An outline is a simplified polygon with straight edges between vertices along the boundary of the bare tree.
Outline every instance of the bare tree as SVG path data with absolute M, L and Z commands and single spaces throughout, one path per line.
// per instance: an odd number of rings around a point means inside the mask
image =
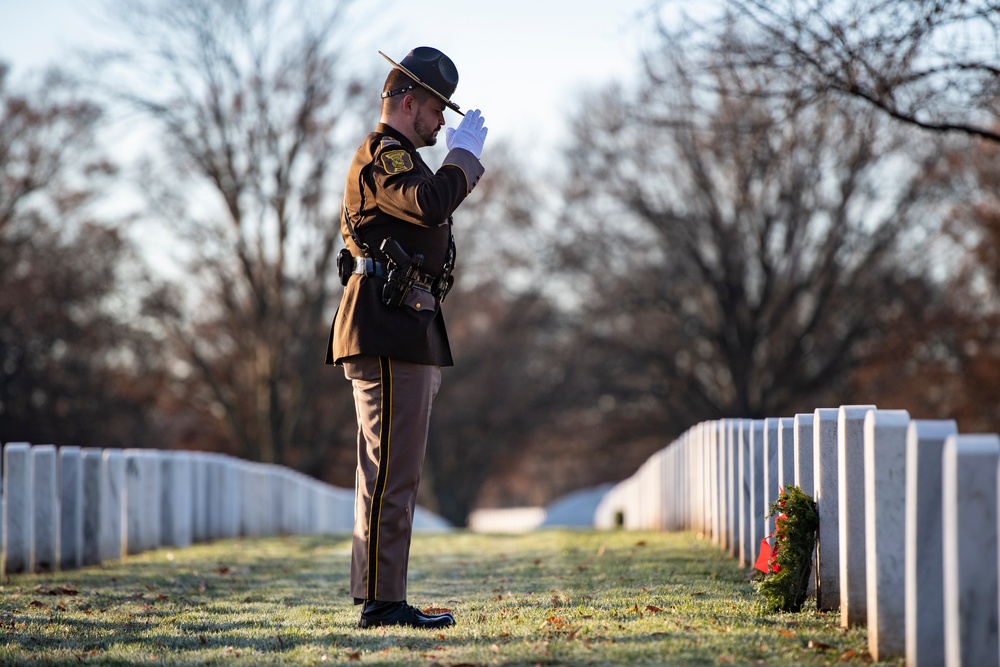
M 613 88 L 584 107 L 576 126 L 561 262 L 576 282 L 586 286 L 579 324 L 589 342 L 590 375 L 600 380 L 619 406 L 608 417 L 628 411 L 662 434 L 676 433 L 701 419 L 724 416 L 761 417 L 816 405 L 833 396 L 864 359 L 866 344 L 883 334 L 883 325 L 919 291 L 905 287 L 912 282 L 923 284 L 926 254 L 919 244 L 934 223 L 935 207 L 921 201 L 920 169 L 884 116 L 856 104 L 806 103 L 797 95 L 773 96 L 775 75 L 765 71 L 750 73 L 723 53 L 714 60 L 708 87 L 688 42 L 664 40 L 636 94 Z
M 693 27 L 730 61 L 750 70 L 766 70 L 784 75 L 768 93 L 781 97 L 793 94 L 804 98 L 824 96 L 830 92 L 865 102 L 875 109 L 909 125 L 940 132 L 957 131 L 996 142 L 1000 140 L 995 121 L 1000 112 L 1000 4 L 992 0 L 781 0 L 724 0 L 728 13 L 717 23 L 707 22 Z
M 932 325 L 921 331 L 910 330 L 874 350 L 874 361 L 857 382 L 881 385 L 879 390 L 903 397 L 902 403 L 915 414 L 938 414 L 956 419 L 963 432 L 995 432 L 1000 426 L 995 397 L 1000 393 L 1000 196 L 1000 145 L 985 140 L 954 141 L 928 169 L 923 186 L 949 204 L 944 229 L 949 246 L 943 290 L 938 298 L 926 299 L 922 308 L 933 317 Z
M 349 28 L 345 14 L 348 3 L 189 0 L 114 2 L 112 8 L 134 46 L 104 58 L 101 80 L 118 82 L 112 92 L 156 125 L 155 152 L 147 165 L 143 186 L 150 200 L 149 214 L 168 220 L 187 256 L 187 282 L 161 291 L 148 305 L 168 326 L 172 339 L 199 381 L 190 398 L 203 400 L 223 417 L 239 453 L 258 460 L 293 463 L 309 468 L 320 464 L 341 420 L 353 418 L 347 391 L 322 364 L 336 284 L 334 257 L 341 244 L 338 217 L 342 191 L 339 137 L 352 134 L 352 122 L 374 108 L 374 103 L 359 103 L 360 87 L 341 57 Z M 342 397 L 332 412 L 320 413 L 328 391 Z
M 163 361 L 154 338 L 140 327 L 130 308 L 136 304 L 141 273 L 120 221 L 98 213 L 98 206 L 118 171 L 95 142 L 103 111 L 55 71 L 46 72 L 38 84 L 21 90 L 9 83 L 6 67 L 0 64 L 0 435 L 3 439 L 97 446 L 135 446 L 140 439 L 156 442 L 156 410 L 163 378 L 158 365 Z

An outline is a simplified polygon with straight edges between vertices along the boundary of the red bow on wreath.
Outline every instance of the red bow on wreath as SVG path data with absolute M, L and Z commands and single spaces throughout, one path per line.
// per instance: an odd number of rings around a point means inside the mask
M 786 515 L 782 513 L 775 518 L 776 531 L 772 533 L 761 540 L 760 549 L 759 554 L 753 567 L 765 574 L 769 572 L 775 573 L 781 570 L 780 566 L 776 563 L 776 555 L 778 551 L 778 543 L 776 539 L 773 548 L 768 540 L 776 535 L 778 524 L 786 519 Z M 784 506 L 783 499 L 778 505 Z M 779 496 L 783 491 L 779 486 Z

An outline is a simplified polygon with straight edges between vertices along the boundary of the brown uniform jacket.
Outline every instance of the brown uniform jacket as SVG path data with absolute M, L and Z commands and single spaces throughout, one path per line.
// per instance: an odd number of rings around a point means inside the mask
M 463 149 L 450 150 L 437 172 L 432 171 L 424 162 L 411 142 L 392 127 L 380 123 L 359 147 L 347 176 L 345 203 L 356 233 L 371 250 L 373 259 L 386 261 L 379 250 L 383 238 L 392 237 L 410 255 L 420 253 L 425 257 L 421 270 L 431 275 L 439 276 L 448 257 L 451 215 L 475 186 L 485 169 L 473 154 Z M 440 305 L 427 293 L 420 293 L 420 303 L 391 308 L 384 304 L 381 298 L 385 277 L 355 274 L 350 277 L 333 322 L 326 363 L 335 364 L 352 355 L 367 354 L 424 364 L 450 366 L 453 362 Z M 342 213 L 341 230 L 346 246 L 356 258 L 364 254 L 352 238 Z

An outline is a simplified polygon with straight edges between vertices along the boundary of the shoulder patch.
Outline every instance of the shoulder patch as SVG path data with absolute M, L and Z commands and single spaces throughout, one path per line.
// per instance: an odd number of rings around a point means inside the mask
M 398 140 L 390 136 L 384 136 L 381 140 L 380 144 L 380 148 L 384 149 L 390 146 L 396 146 L 401 145 Z
M 383 166 L 387 173 L 391 174 L 402 173 L 410 170 L 414 167 L 411 157 L 407 151 L 403 150 L 394 150 L 381 155 L 381 159 Z

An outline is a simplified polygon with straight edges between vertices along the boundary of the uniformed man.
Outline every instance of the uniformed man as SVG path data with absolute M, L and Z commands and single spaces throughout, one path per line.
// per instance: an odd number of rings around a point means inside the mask
M 438 628 L 455 624 L 453 614 L 426 614 L 406 602 L 406 578 L 414 509 L 426 446 L 431 406 L 440 385 L 440 367 L 453 365 L 441 304 L 452 282 L 455 253 L 451 217 L 485 172 L 479 159 L 488 130 L 478 109 L 466 114 L 457 128 L 448 128 L 446 139 L 449 152 L 436 172 L 426 165 L 416 149 L 436 144 L 446 108 L 462 114 L 451 98 L 459 79 L 453 61 L 436 48 L 418 46 L 397 63 L 380 52 L 393 65 L 383 87 L 381 121 L 358 149 L 348 174 L 341 224 L 345 247 L 337 264 L 345 290 L 333 323 L 327 362 L 342 365 L 353 386 L 358 425 L 358 457 L 351 579 L 351 592 L 356 604 L 363 604 L 359 627 L 391 625 Z

